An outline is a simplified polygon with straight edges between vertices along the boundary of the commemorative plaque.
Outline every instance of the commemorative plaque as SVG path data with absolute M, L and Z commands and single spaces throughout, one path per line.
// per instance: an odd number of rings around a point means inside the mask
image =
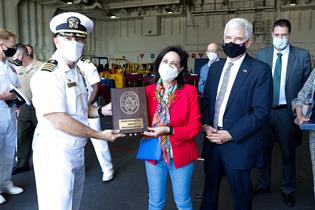
M 146 104 L 145 87 L 132 87 L 128 88 L 111 88 L 112 111 L 113 127 L 115 129 L 119 129 L 121 133 L 139 133 L 147 130 L 148 126 L 147 108 Z

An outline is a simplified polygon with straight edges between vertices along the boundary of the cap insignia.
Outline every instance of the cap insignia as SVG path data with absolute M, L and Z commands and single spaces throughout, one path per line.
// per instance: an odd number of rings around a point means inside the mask
M 80 22 L 79 18 L 75 17 L 69 17 L 67 21 L 69 28 L 74 29 L 78 29 Z

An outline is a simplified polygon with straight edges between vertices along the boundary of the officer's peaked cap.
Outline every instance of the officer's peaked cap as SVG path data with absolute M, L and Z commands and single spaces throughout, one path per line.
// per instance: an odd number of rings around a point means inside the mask
M 94 25 L 92 20 L 86 16 L 79 13 L 73 12 L 66 12 L 60 14 L 53 17 L 50 23 L 50 29 L 54 34 L 58 34 L 74 36 L 81 37 L 87 37 L 87 34 L 91 32 L 93 29 Z

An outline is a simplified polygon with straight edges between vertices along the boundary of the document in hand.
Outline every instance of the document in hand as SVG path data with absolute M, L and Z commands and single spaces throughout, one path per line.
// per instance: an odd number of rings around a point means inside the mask
M 16 99 L 11 100 L 7 100 L 5 101 L 9 107 L 13 107 L 15 108 L 19 107 L 24 104 L 26 103 L 27 105 L 31 105 L 30 101 L 28 100 L 22 92 L 23 91 L 21 91 L 12 85 L 10 85 L 10 89 L 12 90 L 8 91 L 16 95 Z

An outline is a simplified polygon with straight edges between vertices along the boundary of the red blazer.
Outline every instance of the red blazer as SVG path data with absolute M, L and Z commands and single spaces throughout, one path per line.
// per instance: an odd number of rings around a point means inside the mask
M 173 158 L 176 169 L 190 163 L 194 160 L 196 160 L 199 156 L 197 145 L 194 139 L 199 133 L 201 128 L 200 119 L 200 113 L 198 101 L 198 95 L 197 91 L 195 87 L 190 85 L 185 85 L 180 89 L 176 89 L 175 94 L 175 99 L 170 105 L 170 118 L 171 116 L 170 125 L 174 130 L 174 134 L 170 136 L 171 145 L 173 153 Z M 149 123 L 152 127 L 152 122 L 156 109 L 158 103 L 156 99 L 155 90 L 156 85 L 153 84 L 146 87 L 146 95 L 148 115 Z M 155 164 L 155 161 L 148 161 L 154 164 Z

